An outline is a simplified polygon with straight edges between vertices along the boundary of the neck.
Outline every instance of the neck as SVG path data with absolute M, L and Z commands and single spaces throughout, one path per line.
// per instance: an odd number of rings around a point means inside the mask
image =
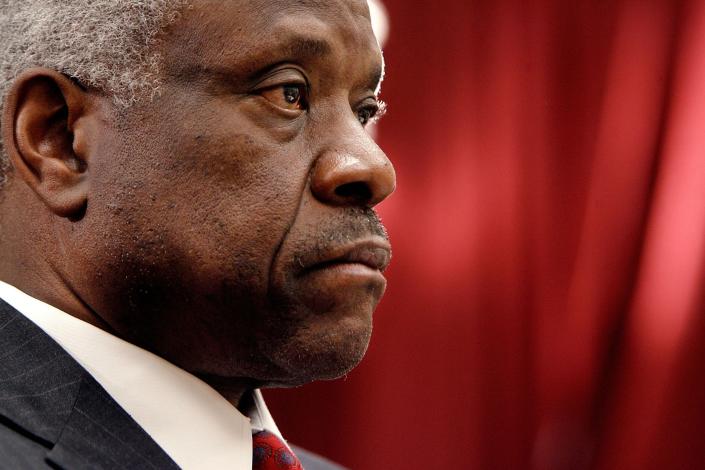
M 244 413 L 252 407 L 252 396 L 251 391 L 256 387 L 251 380 L 247 379 L 231 378 L 227 378 L 209 375 L 198 375 L 198 377 L 209 385 L 224 397 L 230 403 Z
M 38 259 L 20 247 L 9 245 L 0 241 L 0 252 L 4 254 L 0 260 L 0 279 L 39 300 L 110 333 L 115 334 L 106 322 L 101 319 L 81 298 L 75 291 L 67 280 L 45 259 Z M 12 255 L 4 256 L 8 253 Z M 28 256 L 23 256 L 24 252 Z
M 66 248 L 61 244 L 62 234 L 69 229 L 60 225 L 66 221 L 53 218 L 38 201 L 35 195 L 24 185 L 13 185 L 11 180 L 3 188 L 0 197 L 0 279 L 33 297 L 55 307 L 64 312 L 123 339 L 130 340 L 117 333 L 86 300 L 75 290 L 71 280 L 53 260 L 61 260 Z M 251 380 L 199 375 L 201 379 L 212 387 L 234 406 L 242 409 L 241 400 L 251 394 L 245 393 L 257 387 Z
M 60 221 L 51 215 L 28 187 L 11 178 L 1 190 L 0 200 L 0 279 L 30 295 L 67 313 L 102 329 L 108 330 L 107 326 L 77 294 L 68 280 L 59 267 L 54 265 L 52 261 L 62 249 Z

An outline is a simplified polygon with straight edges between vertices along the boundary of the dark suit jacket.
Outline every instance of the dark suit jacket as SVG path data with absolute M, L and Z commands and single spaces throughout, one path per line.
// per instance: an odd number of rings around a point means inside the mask
M 69 469 L 178 469 L 177 465 L 83 368 L 50 337 L 33 323 L 0 299 L 0 468 L 13 470 L 50 468 Z M 342 468 L 301 449 L 294 448 L 306 470 L 338 470 Z

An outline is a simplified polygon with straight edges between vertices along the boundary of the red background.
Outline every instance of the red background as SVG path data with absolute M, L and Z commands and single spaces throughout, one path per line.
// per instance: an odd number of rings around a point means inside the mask
M 386 297 L 375 315 L 375 334 L 365 361 L 344 380 L 267 393 L 268 403 L 288 439 L 355 469 L 582 469 L 705 468 L 702 432 L 705 421 L 705 320 L 703 314 L 705 259 L 705 2 L 661 0 L 480 0 L 435 2 L 386 0 L 391 22 L 383 96 L 390 111 L 380 125 L 379 143 L 396 164 L 399 190 L 380 209 L 395 248 Z

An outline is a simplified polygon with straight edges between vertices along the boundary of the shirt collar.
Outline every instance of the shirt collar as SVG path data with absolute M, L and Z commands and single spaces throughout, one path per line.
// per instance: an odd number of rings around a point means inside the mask
M 28 295 L 12 286 L 0 281 L 0 297 L 42 329 L 70 354 L 154 440 L 180 467 L 187 469 L 252 468 L 252 432 L 267 430 L 282 437 L 258 389 L 253 392 L 252 403 L 246 417 L 205 382 L 159 357 Z

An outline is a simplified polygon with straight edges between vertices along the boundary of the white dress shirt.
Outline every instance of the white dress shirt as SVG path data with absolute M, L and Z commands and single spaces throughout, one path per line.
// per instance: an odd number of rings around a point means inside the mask
M 0 297 L 46 332 L 73 357 L 182 469 L 250 469 L 252 465 L 252 433 L 265 429 L 282 438 L 258 390 L 253 393 L 253 406 L 246 417 L 205 382 L 159 357 L 30 296 L 10 285 L 0 281 Z

